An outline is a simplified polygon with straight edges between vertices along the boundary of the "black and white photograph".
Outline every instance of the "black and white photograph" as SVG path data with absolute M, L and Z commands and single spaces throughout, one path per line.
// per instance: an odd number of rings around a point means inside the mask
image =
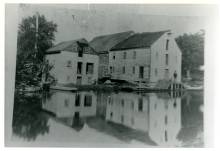
M 13 88 L 13 93 L 5 93 L 7 102 L 7 95 L 12 96 L 11 110 L 4 106 L 11 118 L 11 122 L 6 122 L 5 127 L 10 131 L 4 131 L 7 136 L 6 145 L 10 147 L 72 147 L 89 148 L 93 147 L 120 148 L 204 148 L 206 143 L 204 120 L 205 114 L 204 110 L 205 106 L 204 100 L 205 50 L 208 30 L 214 19 L 200 12 L 216 7 L 211 5 L 163 4 L 28 4 L 5 4 L 5 11 L 6 27 L 15 26 L 13 31 L 16 36 L 15 40 L 6 41 L 9 31 L 5 31 L 6 43 L 15 45 L 14 59 L 9 60 L 5 63 L 12 64 L 14 61 L 14 74 L 6 71 L 6 75 L 13 75 L 14 79 L 9 83 Z M 10 10 L 16 12 L 16 18 L 13 23 L 12 14 Z M 6 46 L 6 57 L 8 51 Z

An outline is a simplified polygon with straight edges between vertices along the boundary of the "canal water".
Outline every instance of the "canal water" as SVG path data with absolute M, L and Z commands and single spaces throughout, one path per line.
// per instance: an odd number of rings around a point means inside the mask
M 51 91 L 50 93 L 28 94 L 15 94 L 12 130 L 12 141 L 19 146 L 55 146 L 88 147 L 203 147 L 204 143 L 203 132 L 203 91 L 189 91 L 182 93 L 138 93 L 116 92 L 105 92 L 85 91 L 77 92 Z

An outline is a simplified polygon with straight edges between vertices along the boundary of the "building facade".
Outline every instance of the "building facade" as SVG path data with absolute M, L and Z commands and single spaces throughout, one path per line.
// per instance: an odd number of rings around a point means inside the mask
M 147 134 L 152 141 L 161 146 L 179 146 L 181 142 L 179 141 L 177 137 L 181 129 L 181 100 L 180 95 L 169 95 L 168 93 L 158 94 L 154 93 L 144 94 L 134 94 L 122 92 L 110 95 L 106 106 L 106 120 L 115 123 L 125 126 L 134 130 L 137 130 Z
M 71 83 L 79 85 L 83 85 L 92 84 L 96 82 L 98 78 L 98 68 L 99 58 L 97 54 L 92 47 L 90 47 L 88 43 L 85 39 L 81 39 L 79 40 L 78 40 L 63 42 L 51 48 L 46 51 L 46 60 L 48 60 L 49 64 L 53 66 L 53 68 L 49 71 L 51 76 L 54 77 L 57 82 L 57 83 L 66 84 Z
M 124 32 L 112 34 L 99 36 L 92 39 L 89 44 L 93 47 L 96 52 L 98 52 L 99 56 L 99 61 L 98 74 L 98 78 L 101 79 L 107 77 L 109 77 L 110 73 L 109 72 L 109 50 L 115 46 L 117 44 L 126 39 L 134 33 L 133 31 L 126 31 L 128 32 Z
M 131 36 L 118 44 L 111 49 L 109 55 L 109 68 L 112 79 L 117 79 L 130 81 L 134 82 L 138 82 L 140 81 L 145 82 L 156 83 L 160 80 L 168 80 L 180 82 L 181 80 L 181 52 L 176 43 L 172 33 L 169 31 L 163 31 L 159 32 L 152 32 L 138 33 Z

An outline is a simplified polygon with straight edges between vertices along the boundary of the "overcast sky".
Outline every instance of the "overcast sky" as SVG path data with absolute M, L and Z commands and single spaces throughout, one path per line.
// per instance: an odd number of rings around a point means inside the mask
M 209 14 L 210 10 L 213 10 L 213 6 L 195 5 L 127 5 L 72 5 L 20 5 L 19 14 L 19 23 L 22 18 L 33 15 L 37 11 L 41 14 L 45 15 L 48 20 L 52 21 L 58 25 L 58 31 L 56 34 L 56 39 L 55 43 L 57 43 L 68 40 L 72 40 L 81 38 L 85 38 L 89 41 L 96 36 L 121 32 L 132 30 L 136 32 L 140 32 L 159 31 L 164 30 L 171 29 L 173 33 L 177 36 L 184 33 L 193 33 L 197 32 L 201 29 L 207 29 Z

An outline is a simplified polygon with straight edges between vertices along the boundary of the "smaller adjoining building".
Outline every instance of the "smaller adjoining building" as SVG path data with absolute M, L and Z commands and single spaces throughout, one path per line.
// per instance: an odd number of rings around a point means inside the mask
M 52 77 L 54 77 L 56 82 L 60 84 L 72 84 L 83 85 L 92 84 L 96 82 L 98 78 L 98 66 L 99 58 L 96 51 L 91 47 L 89 45 L 86 39 L 79 39 L 79 40 L 75 40 L 62 42 L 47 50 L 46 53 L 45 58 L 53 67 L 49 72 Z
M 90 44 L 91 48 L 92 46 L 97 53 L 98 51 L 99 57 L 99 62 L 98 73 L 99 71 L 98 78 L 100 79 L 104 78 L 109 77 L 110 74 L 109 69 L 109 52 L 111 48 L 112 48 L 119 43 L 126 39 L 134 33 L 133 31 L 126 31 L 128 32 L 124 32 L 112 34 L 99 36 L 92 39 L 89 44 Z
M 133 35 L 119 43 L 110 50 L 109 57 L 109 68 L 112 79 L 117 79 L 129 81 L 134 82 L 140 82 L 149 83 L 153 85 L 157 84 L 159 80 L 160 81 L 172 81 L 181 82 L 181 52 L 176 43 L 173 35 L 170 30 L 166 30 L 168 31 L 151 32 L 137 33 Z

